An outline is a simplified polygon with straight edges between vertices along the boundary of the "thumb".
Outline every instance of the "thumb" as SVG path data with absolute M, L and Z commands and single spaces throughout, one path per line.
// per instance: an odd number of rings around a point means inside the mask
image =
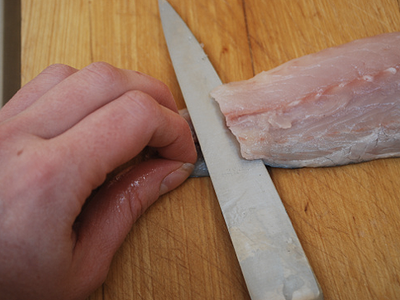
M 94 289 L 103 282 L 107 273 L 113 256 L 122 243 L 129 232 L 133 224 L 147 208 L 157 200 L 159 196 L 175 188 L 185 181 L 193 170 L 194 166 L 189 163 L 185 163 L 163 159 L 154 159 L 139 164 L 126 171 L 101 188 L 91 200 L 79 218 L 76 235 L 77 239 L 74 251 L 74 262 L 82 277 L 78 279 L 83 285 L 83 281 L 91 281 Z

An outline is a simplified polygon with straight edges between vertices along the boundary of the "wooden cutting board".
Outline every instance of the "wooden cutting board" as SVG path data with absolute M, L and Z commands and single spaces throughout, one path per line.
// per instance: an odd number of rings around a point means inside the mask
M 291 170 L 274 168 L 269 170 L 325 295 L 326 300 L 353 300 L 400 299 L 400 159 L 386 159 L 357 165 L 318 169 L 310 168 Z M 209 178 L 188 179 L 180 188 L 163 197 L 145 213 L 135 225 L 115 257 L 107 281 L 87 300 L 152 299 L 220 299 L 241 300 L 249 297 Z M 294 58 L 359 38 L 387 32 L 400 31 L 400 13 L 399 2 L 395 0 L 227 0 L 169 0 L 203 45 L 206 52 L 224 82 L 250 78 L 258 72 L 272 68 Z M 29 81 L 49 64 L 62 63 L 81 68 L 95 61 L 105 61 L 120 67 L 138 70 L 164 81 L 171 88 L 180 109 L 184 104 L 168 54 L 159 18 L 157 0 L 22 0 L 22 83 Z

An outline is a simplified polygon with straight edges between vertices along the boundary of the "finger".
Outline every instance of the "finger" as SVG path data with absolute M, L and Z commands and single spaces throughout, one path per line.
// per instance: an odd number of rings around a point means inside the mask
M 65 164 L 63 170 L 72 176 L 74 186 L 84 194 L 79 195 L 81 199 L 86 198 L 90 192 L 104 181 L 106 175 L 117 167 L 133 158 L 142 151 L 146 145 L 158 148 L 160 155 L 165 158 L 182 162 L 195 163 L 197 155 L 191 133 L 187 122 L 178 114 L 160 105 L 149 95 L 136 91 L 131 91 L 93 113 L 65 133 L 51 140 L 52 148 L 57 150 L 58 155 L 64 159 Z
M 90 270 L 90 274 L 83 274 L 85 278 L 77 280 L 88 280 L 87 275 L 98 277 L 91 282 L 101 283 L 107 272 L 113 256 L 124 240 L 134 223 L 159 196 L 179 186 L 190 174 L 193 169 L 193 165 L 167 160 L 151 160 L 138 165 L 122 175 L 117 177 L 97 193 L 78 219 L 76 245 L 74 249 L 74 261 L 80 269 Z
M 19 113 L 23 111 L 52 88 L 65 79 L 76 72 L 78 70 L 65 65 L 57 64 L 48 67 L 32 80 L 22 87 L 4 106 L 0 111 L 0 123 L 4 121 L 13 117 Z
M 91 113 L 110 102 L 111 102 L 130 90 L 140 90 L 150 95 L 162 105 L 174 111 L 178 111 L 171 93 L 165 84 L 147 75 L 134 71 L 118 69 L 106 63 L 94 63 L 67 78 L 45 94 L 20 116 L 18 125 L 22 131 L 31 133 L 39 136 L 43 138 L 51 138 L 63 133 Z

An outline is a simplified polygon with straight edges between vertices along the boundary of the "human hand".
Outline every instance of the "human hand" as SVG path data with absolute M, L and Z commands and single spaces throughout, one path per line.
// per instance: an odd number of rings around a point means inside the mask
M 164 84 L 146 75 L 132 71 L 118 69 L 104 63 L 95 63 L 79 71 L 64 65 L 52 65 L 26 85 L 0 110 L 0 299 L 84 299 L 104 281 L 113 256 L 136 220 L 158 197 L 181 184 L 189 175 L 197 156 L 188 125 L 178 114 L 172 95 Z M 138 155 L 146 145 L 158 149 L 159 158 L 146 161 L 132 167 L 104 186 L 85 203 L 92 191 L 103 183 L 108 173 Z

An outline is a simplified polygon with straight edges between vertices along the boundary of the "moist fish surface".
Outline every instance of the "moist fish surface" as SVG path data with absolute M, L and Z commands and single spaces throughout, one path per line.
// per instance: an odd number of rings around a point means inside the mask
M 229 127 L 239 142 L 242 156 L 247 159 L 262 159 L 267 165 L 286 168 L 332 166 L 361 162 L 381 158 L 400 156 L 400 33 L 396 32 L 358 40 L 292 60 L 276 68 L 259 74 L 248 80 L 229 83 L 218 87 L 211 92 L 211 96 L 217 101 Z

